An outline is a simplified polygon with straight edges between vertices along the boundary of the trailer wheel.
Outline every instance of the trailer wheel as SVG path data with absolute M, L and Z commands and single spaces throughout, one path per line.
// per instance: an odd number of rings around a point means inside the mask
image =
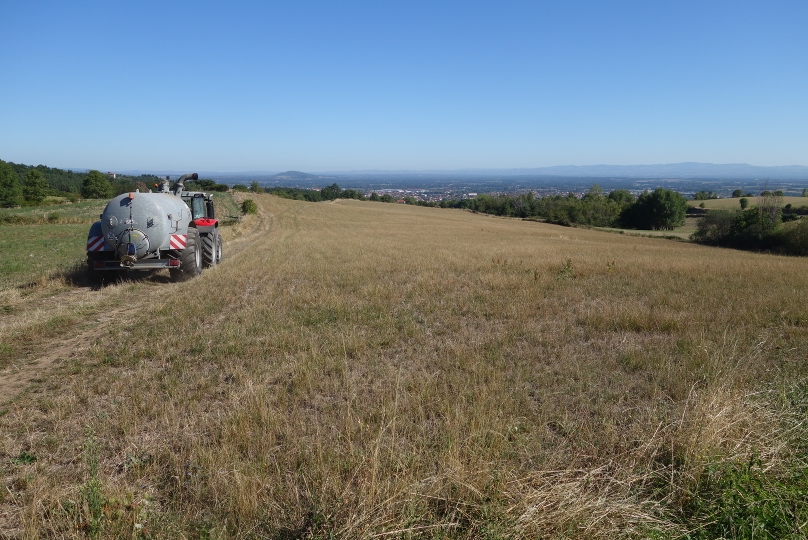
M 181 266 L 177 269 L 170 269 L 170 274 L 172 281 L 176 282 L 185 281 L 197 276 L 202 272 L 202 243 L 197 230 L 189 227 L 186 238 L 186 246 L 180 253 L 180 260 Z
M 102 271 L 95 270 L 94 265 L 95 262 L 100 259 L 88 253 L 87 262 L 87 276 L 91 284 L 101 285 L 113 282 L 119 280 L 123 275 L 123 271 L 106 270 Z
M 202 244 L 203 266 L 206 268 L 215 266 L 221 258 L 221 241 L 217 230 L 213 230 L 215 231 L 202 235 Z

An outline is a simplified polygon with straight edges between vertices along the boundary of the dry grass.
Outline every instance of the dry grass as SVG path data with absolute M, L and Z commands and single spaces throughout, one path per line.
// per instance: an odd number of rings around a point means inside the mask
M 617 228 L 597 228 L 600 230 L 634 236 L 657 237 L 673 239 L 689 240 L 691 235 L 697 231 L 697 222 L 699 218 L 695 217 L 686 217 L 684 225 L 669 231 L 661 230 L 656 231 L 652 230 L 623 229 Z
M 740 210 L 740 198 L 723 198 L 719 199 L 713 199 L 701 201 L 693 200 L 688 201 L 688 205 L 692 207 L 698 207 L 703 203 L 705 209 Z M 795 196 L 784 196 L 782 199 L 782 205 L 791 204 L 795 209 L 803 206 L 808 206 L 808 198 Z M 756 196 L 746 197 L 751 208 L 759 204 L 760 197 Z
M 0 508 L 0 528 L 22 537 L 81 535 L 179 537 L 507 538 L 514 537 L 616 538 L 683 533 L 680 515 L 706 467 L 716 459 L 741 460 L 758 454 L 773 471 L 793 452 L 765 389 L 776 389 L 782 380 L 803 380 L 808 320 L 803 279 L 808 261 L 483 216 L 460 211 L 346 201 L 313 204 L 252 195 L 263 208 L 227 245 L 226 263 L 190 283 L 133 282 L 105 288 L 82 309 L 111 316 L 89 326 L 87 344 L 5 407 L 0 442 L 6 488 Z M 3 316 L 0 336 L 16 336 L 40 323 L 35 310 Z M 65 335 L 63 329 L 14 354 L 24 359 L 56 345 Z M 106 503 L 94 511 L 89 495 L 95 488 Z M 99 474 L 92 476 L 86 461 L 98 452 Z

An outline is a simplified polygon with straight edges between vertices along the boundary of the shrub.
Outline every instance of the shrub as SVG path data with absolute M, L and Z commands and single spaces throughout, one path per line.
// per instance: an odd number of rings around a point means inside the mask
M 784 248 L 787 253 L 793 255 L 805 256 L 808 255 L 808 220 L 804 219 L 800 219 L 799 221 L 788 228 L 781 231 L 781 241 Z
M 257 214 L 257 205 L 252 199 L 247 199 L 242 202 L 241 209 L 243 214 Z
M 706 214 L 698 220 L 696 232 L 692 234 L 692 239 L 698 242 L 713 244 L 718 244 L 726 240 L 732 232 L 735 222 L 737 212 L 714 210 Z

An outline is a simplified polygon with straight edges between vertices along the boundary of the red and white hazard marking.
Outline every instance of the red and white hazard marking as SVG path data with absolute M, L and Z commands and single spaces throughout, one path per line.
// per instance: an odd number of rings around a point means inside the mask
M 186 234 L 170 234 L 170 242 L 169 244 L 171 249 L 175 249 L 180 250 L 184 249 L 186 246 Z
M 104 251 L 105 243 L 104 236 L 89 236 L 87 243 L 87 251 L 92 252 L 100 251 Z

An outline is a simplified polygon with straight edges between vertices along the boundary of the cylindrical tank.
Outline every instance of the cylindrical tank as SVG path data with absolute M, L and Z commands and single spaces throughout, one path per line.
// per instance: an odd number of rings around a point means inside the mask
M 187 234 L 188 224 L 191 218 L 190 210 L 181 198 L 169 193 L 135 193 L 125 193 L 114 198 L 107 204 L 101 216 L 101 225 L 108 250 L 117 250 L 118 255 L 126 255 L 126 244 L 131 243 L 135 244 L 137 257 L 141 258 L 160 249 L 169 249 L 170 234 Z

